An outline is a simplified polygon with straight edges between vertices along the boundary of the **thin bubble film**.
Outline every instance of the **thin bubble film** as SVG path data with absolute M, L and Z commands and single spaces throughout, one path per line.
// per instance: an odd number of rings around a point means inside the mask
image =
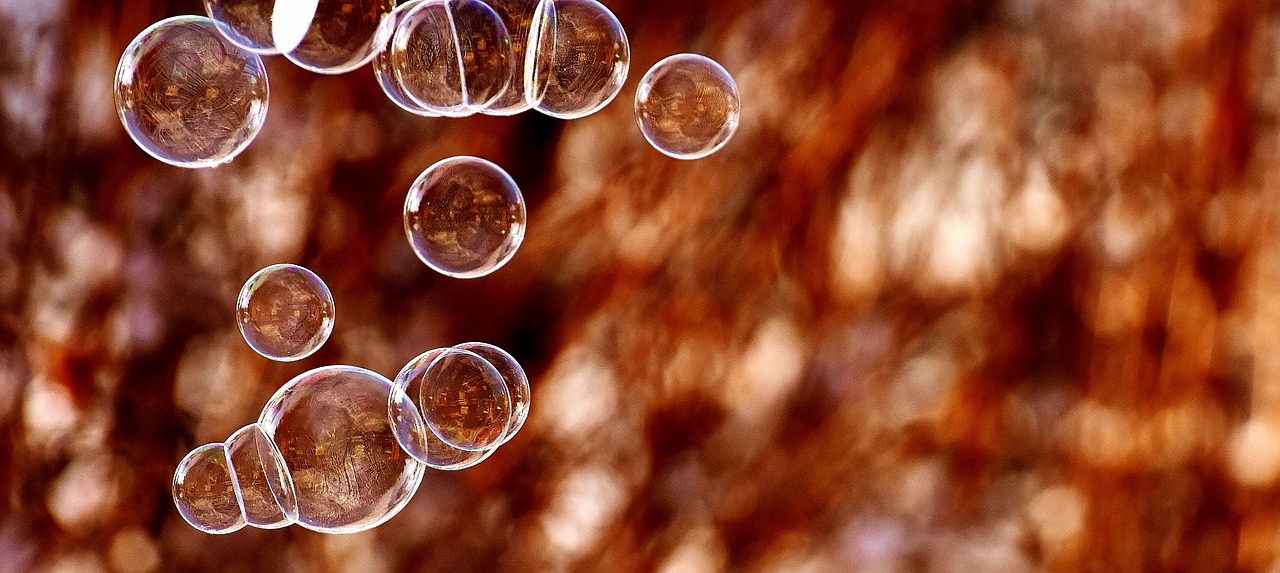
M 123 52 L 115 75 L 115 97 L 118 114 L 125 129 L 139 147 L 160 161 L 182 167 L 194 168 L 215 166 L 232 160 L 253 141 L 265 120 L 268 103 L 268 82 L 260 56 L 227 41 L 209 18 L 201 16 L 179 16 L 157 22 L 138 35 Z
M 353 366 L 326 366 L 303 373 L 287 383 L 268 401 L 259 419 L 264 431 L 276 444 L 293 482 L 298 508 L 298 523 L 304 527 L 326 533 L 350 533 L 375 527 L 398 513 L 417 490 L 425 467 L 399 447 L 387 414 L 391 382 L 377 373 Z
M 407 363 L 394 380 L 388 406 L 388 411 L 397 441 L 406 452 L 429 467 L 440 470 L 458 470 L 473 466 L 485 460 L 496 450 L 496 446 L 485 451 L 471 451 L 459 449 L 444 443 L 425 424 L 418 403 L 426 370 L 445 349 L 439 348 L 424 352 Z
M 259 528 L 270 529 L 286 526 L 296 521 L 298 516 L 297 504 L 290 475 L 276 446 L 267 436 L 260 425 L 254 423 L 237 430 L 224 444 L 238 500 L 248 524 Z
M 531 107 L 545 114 L 562 119 L 580 118 L 594 113 L 612 101 L 621 89 L 628 74 L 630 59 L 629 43 L 624 30 L 612 12 L 595 0 L 541 0 L 530 26 L 529 44 L 535 49 L 526 51 L 524 78 L 525 97 Z
M 456 448 L 472 451 L 486 450 L 499 444 L 504 437 L 511 417 L 510 393 L 500 373 L 484 358 L 470 351 L 451 348 L 443 351 L 434 359 L 424 372 L 419 395 L 419 402 L 426 427 L 445 443 Z
M 726 145 L 738 127 L 741 106 L 739 93 L 735 82 L 728 72 L 714 60 L 697 54 L 678 54 L 664 59 L 653 66 L 640 81 L 636 91 L 635 106 L 637 121 L 644 138 L 658 151 L 679 159 L 697 159 L 711 154 Z
M 469 342 L 455 345 L 454 348 L 470 351 L 484 358 L 498 371 L 507 387 L 511 402 L 511 416 L 500 443 L 506 443 L 519 432 L 528 416 L 531 397 L 531 389 L 526 375 L 521 365 L 506 351 L 489 343 L 479 342 Z
M 223 444 L 207 444 L 196 448 L 181 460 L 177 466 L 172 485 L 172 495 L 179 513 L 190 525 L 204 532 L 218 534 L 230 533 L 240 529 L 246 524 L 243 512 L 239 504 Z
M 416 255 L 431 268 L 446 275 L 458 278 L 474 278 L 492 273 L 509 261 L 523 241 L 526 213 L 523 197 L 519 189 L 507 173 L 491 162 L 479 158 L 463 156 L 445 159 L 427 168 L 411 186 L 405 202 L 404 221 L 407 238 Z
M 431 0 L 415 4 L 403 17 L 396 20 L 388 58 L 393 78 L 399 90 L 419 107 L 431 113 L 452 117 L 471 115 L 488 106 L 504 93 L 510 80 L 512 63 L 510 39 L 503 21 L 490 6 L 477 0 Z
M 395 34 L 387 36 L 385 44 L 376 53 L 371 63 L 377 82 L 384 93 L 391 101 L 401 108 L 412 113 L 426 117 L 439 117 L 440 114 L 427 109 L 417 102 L 406 93 L 399 80 L 394 69 L 393 46 Z M 427 0 L 412 0 L 399 5 L 388 18 L 388 25 L 393 30 L 398 29 L 405 16 L 418 5 Z
M 489 0 L 488 4 L 498 14 L 506 28 L 510 39 L 510 72 L 506 90 L 481 111 L 486 115 L 509 116 L 528 110 L 530 106 L 524 95 L 524 77 L 526 66 L 526 52 L 529 45 L 530 28 L 539 4 L 539 0 Z
M 244 338 L 251 348 L 263 356 L 278 361 L 292 361 L 302 359 L 318 350 L 327 340 L 333 328 L 336 314 L 333 298 L 326 284 L 313 272 L 301 266 L 290 264 L 278 264 L 263 268 L 248 279 L 241 289 L 236 308 L 238 326 Z
M 395 0 L 276 0 L 272 17 L 272 36 L 276 45 L 290 61 L 310 71 L 325 74 L 340 74 L 359 68 L 370 61 L 392 32 L 388 17 L 395 7 Z
M 229 41 L 243 48 L 260 54 L 267 55 L 279 53 L 272 36 L 271 23 L 275 0 L 204 0 L 206 12 L 217 28 Z

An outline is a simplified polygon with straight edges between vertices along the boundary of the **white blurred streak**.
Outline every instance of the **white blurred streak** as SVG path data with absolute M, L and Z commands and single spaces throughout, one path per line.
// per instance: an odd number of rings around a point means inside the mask
M 68 389 L 62 385 L 53 383 L 45 377 L 38 375 L 27 385 L 23 405 L 23 415 L 27 445 L 34 450 L 44 452 L 53 452 L 61 448 L 75 428 L 80 418 L 80 414 Z
M 86 533 L 101 526 L 113 510 L 118 496 L 118 477 L 113 471 L 111 457 L 105 454 L 88 454 L 75 457 L 71 462 L 53 482 L 48 494 L 47 505 L 55 521 L 65 530 L 75 533 Z
M 561 441 L 579 442 L 609 423 L 619 409 L 619 391 L 612 364 L 586 345 L 566 348 L 553 363 L 537 388 L 533 401 L 539 406 L 530 410 L 530 425 L 538 427 L 540 432 L 549 432 Z
M 629 496 L 621 479 L 604 466 L 587 466 L 578 468 L 558 481 L 549 506 L 541 518 L 541 529 L 552 551 L 562 558 L 575 559 L 582 556 L 603 541 L 601 534 L 622 513 Z

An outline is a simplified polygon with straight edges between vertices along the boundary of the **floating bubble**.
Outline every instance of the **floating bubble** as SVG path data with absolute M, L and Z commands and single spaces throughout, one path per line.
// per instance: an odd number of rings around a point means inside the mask
M 426 426 L 446 444 L 462 450 L 481 451 L 497 446 L 505 436 L 511 417 L 511 404 L 510 393 L 500 373 L 484 358 L 470 351 L 452 348 L 443 350 L 428 366 L 422 375 L 418 403 Z
M 565 119 L 580 118 L 594 113 L 613 100 L 626 80 L 630 58 L 628 41 L 624 30 L 612 12 L 595 0 L 541 0 L 530 25 L 529 44 L 533 49 L 526 49 L 524 77 L 524 96 L 531 107 L 550 116 Z
M 445 159 L 427 168 L 412 185 L 406 198 L 404 220 L 407 237 L 415 253 L 425 264 L 443 274 L 458 278 L 472 278 L 490 274 L 505 264 L 513 256 L 523 240 L 526 212 L 521 192 L 509 175 L 498 166 L 483 159 L 464 156 Z
M 417 3 L 395 23 L 395 31 L 390 44 L 388 61 L 396 83 L 403 94 L 426 111 L 444 116 L 459 117 L 473 114 L 489 105 L 505 92 L 511 76 L 511 42 L 502 19 L 490 6 L 478 0 L 432 0 Z
M 296 521 L 299 515 L 291 477 L 276 446 L 267 436 L 259 425 L 255 423 L 243 427 L 226 440 L 224 446 L 240 507 L 248 524 L 259 528 L 272 529 L 286 526 Z
M 391 518 L 402 509 L 419 487 L 425 467 L 399 447 L 387 414 L 392 383 L 377 373 L 353 366 L 326 366 L 303 373 L 282 386 L 265 406 L 259 419 L 263 431 L 276 444 L 293 483 L 298 511 L 298 523 L 306 528 L 327 533 L 348 533 L 369 529 Z
M 279 361 L 295 361 L 311 355 L 326 342 L 333 328 L 335 317 L 335 305 L 329 289 L 317 275 L 308 269 L 294 264 L 275 264 L 259 270 L 243 286 L 237 301 L 237 321 L 241 332 L 249 346 L 264 357 Z
M 351 71 L 369 62 L 374 56 L 377 49 L 384 45 L 392 32 L 388 17 L 395 7 L 395 0 L 275 0 L 271 18 L 272 38 L 276 47 L 291 61 L 307 70 L 325 74 L 338 74 Z
M 497 447 L 482 451 L 471 451 L 459 449 L 442 442 L 435 433 L 427 428 L 417 403 L 421 395 L 422 382 L 427 369 L 445 349 L 441 348 L 427 351 L 411 360 L 399 373 L 394 382 L 388 405 L 388 411 L 397 441 L 407 453 L 432 468 L 442 470 L 458 470 L 473 466 L 488 458 Z
M 510 39 L 511 60 L 510 73 L 506 91 L 499 96 L 481 111 L 485 114 L 499 116 L 513 115 L 530 109 L 530 105 L 526 100 L 524 94 L 524 76 L 526 67 L 526 50 L 529 43 L 530 29 L 534 16 L 537 12 L 538 0 L 488 0 L 488 3 L 500 17 L 508 32 Z
M 396 105 L 409 112 L 426 117 L 439 117 L 439 114 L 428 110 L 416 102 L 405 92 L 396 76 L 393 64 L 392 53 L 392 42 L 395 38 L 393 34 L 388 36 L 385 44 L 377 51 L 371 64 L 375 74 L 375 78 L 386 96 Z M 410 11 L 425 0 L 412 0 L 396 7 L 388 19 L 388 25 L 394 30 L 399 28 L 399 24 Z
M 204 532 L 217 534 L 230 533 L 240 529 L 247 523 L 238 501 L 225 450 L 222 444 L 206 444 L 195 449 L 182 459 L 176 468 L 172 486 L 172 494 L 179 513 L 190 525 Z
M 658 151 L 678 159 L 697 159 L 711 154 L 723 147 L 736 131 L 739 122 L 740 100 L 736 83 L 726 70 L 713 60 L 697 54 L 678 54 L 661 60 L 646 73 L 637 87 L 635 106 L 637 121 L 646 140 Z
M 206 12 L 217 28 L 228 40 L 241 47 L 257 53 L 267 55 L 279 53 L 272 36 L 272 15 L 276 0 L 204 0 Z
M 530 405 L 531 391 L 527 377 L 521 365 L 506 351 L 494 345 L 482 342 L 469 342 L 453 346 L 455 348 L 472 352 L 480 356 L 490 363 L 501 375 L 510 395 L 511 403 L 511 417 L 501 442 L 506 443 L 521 429 L 528 415 Z
M 163 162 L 187 168 L 209 167 L 230 161 L 246 148 L 258 133 L 266 117 L 268 101 L 268 82 L 260 56 L 230 42 L 219 33 L 211 19 L 200 16 L 178 16 L 157 22 L 138 35 L 122 53 L 115 77 L 115 96 L 118 114 L 128 134 L 144 151 Z

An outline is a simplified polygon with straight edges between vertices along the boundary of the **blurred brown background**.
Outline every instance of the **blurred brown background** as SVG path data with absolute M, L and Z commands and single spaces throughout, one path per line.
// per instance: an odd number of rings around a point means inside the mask
M 530 112 L 513 118 L 423 119 L 397 109 L 379 92 L 369 69 L 324 78 L 268 57 L 272 95 L 266 128 L 232 165 L 187 171 L 153 161 L 126 138 L 113 109 L 112 74 L 123 47 L 147 25 L 169 15 L 203 12 L 199 1 L 0 1 L 0 572 L 336 571 L 987 572 L 1016 571 L 1280 571 L 1280 7 L 1252 0 L 608 0 L 632 39 L 631 81 L 613 104 L 587 119 L 563 123 Z M 533 415 L 519 436 L 481 466 L 455 473 L 430 471 L 412 503 L 394 520 L 361 535 L 325 536 L 297 528 L 206 536 L 181 521 L 167 492 L 175 463 L 194 445 L 226 439 L 293 375 L 320 364 L 351 363 L 391 375 L 420 351 L 472 339 L 507 347 L 530 371 Z M 399 214 L 409 182 L 433 161 L 458 153 L 484 156 L 506 167 L 522 187 L 531 210 L 527 241 L 511 263 L 488 278 L 464 281 L 437 276 L 412 256 Z M 717 58 L 738 80 L 744 104 L 742 126 L 728 147 L 703 161 L 674 162 L 648 147 L 633 122 L 634 83 L 658 59 L 687 50 Z M 272 364 L 247 348 L 234 326 L 233 298 L 243 281 L 261 265 L 287 261 L 307 265 L 326 279 L 338 302 L 336 332 L 321 352 L 300 363 Z

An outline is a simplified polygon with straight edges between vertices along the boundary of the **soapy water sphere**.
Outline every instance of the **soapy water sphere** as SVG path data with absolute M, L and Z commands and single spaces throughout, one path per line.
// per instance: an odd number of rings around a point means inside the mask
M 443 116 L 460 117 L 473 114 L 488 106 L 506 91 L 511 75 L 511 41 L 502 19 L 489 5 L 478 0 L 431 0 L 417 3 L 397 21 L 389 50 L 389 64 L 399 89 L 424 110 Z
M 172 485 L 172 495 L 179 513 L 190 525 L 204 532 L 220 534 L 233 532 L 242 528 L 247 523 L 238 501 L 225 449 L 222 444 L 206 444 L 193 450 L 178 463 Z
M 272 38 L 275 46 L 287 59 L 305 69 L 322 74 L 340 74 L 359 68 L 370 61 L 392 32 L 388 17 L 395 7 L 395 0 L 274 0 L 271 21 Z
M 524 201 L 520 190 L 506 172 L 492 162 L 474 157 L 462 156 L 445 159 L 427 168 L 412 185 L 407 195 L 404 210 L 404 221 L 407 238 L 415 254 L 427 265 L 440 273 L 457 278 L 474 278 L 492 273 L 512 258 L 523 240 L 526 217 Z
M 637 121 L 646 140 L 658 151 L 679 159 L 698 159 L 714 153 L 726 144 L 737 129 L 740 113 L 740 99 L 736 83 L 726 70 L 713 60 L 697 54 L 679 54 L 664 59 L 653 66 L 641 80 L 637 88 L 635 103 Z
M 297 522 L 306 528 L 325 533 L 351 533 L 375 527 L 398 513 L 420 486 L 425 466 L 406 453 L 398 444 L 388 416 L 388 405 L 392 383 L 380 374 L 361 368 L 341 365 L 321 367 L 301 374 L 282 386 L 266 404 L 258 421 L 266 435 L 275 443 L 292 481 L 298 511 Z
M 528 110 L 530 106 L 524 95 L 524 80 L 526 61 L 526 52 L 529 45 L 530 28 L 540 0 L 488 0 L 488 4 L 498 14 L 506 28 L 510 39 L 511 62 L 509 79 L 506 90 L 481 111 L 486 115 L 509 116 Z
M 241 47 L 263 55 L 279 54 L 272 36 L 272 15 L 274 10 L 275 0 L 204 0 L 206 12 L 217 28 L 228 40 Z
M 179 16 L 160 21 L 147 28 L 130 43 L 122 55 L 115 75 L 115 97 L 118 114 L 127 132 L 140 148 L 160 161 L 187 168 L 211 167 L 230 161 L 248 146 L 262 127 L 268 107 L 268 86 L 266 73 L 260 56 L 227 41 L 209 18 L 198 16 Z
M 224 445 L 241 510 L 248 524 L 259 528 L 272 529 L 287 526 L 297 520 L 298 510 L 291 477 L 276 446 L 267 436 L 260 425 L 254 423 L 243 427 L 225 441 Z
M 522 427 L 528 415 L 531 401 L 531 389 L 526 375 L 520 364 L 506 351 L 491 344 L 480 342 L 469 342 L 453 346 L 454 348 L 469 351 L 478 355 L 490 363 L 500 374 L 510 395 L 511 405 L 511 416 L 501 443 L 509 441 Z
M 387 97 L 400 108 L 415 114 L 426 117 L 437 117 L 441 115 L 428 110 L 411 98 L 405 91 L 396 76 L 393 65 L 392 50 L 394 34 L 388 36 L 383 46 L 377 50 L 371 63 L 377 83 Z M 410 11 L 425 0 L 410 0 L 408 2 L 398 5 L 388 18 L 388 26 L 393 30 L 398 29 L 399 24 Z
M 430 363 L 423 374 L 419 394 L 419 407 L 427 428 L 432 431 L 446 444 L 459 449 L 473 451 L 485 450 L 499 445 L 505 436 L 512 416 L 510 393 L 501 375 L 494 366 L 482 357 L 472 352 L 455 348 L 445 350 Z
M 629 44 L 624 30 L 612 12 L 595 0 L 541 0 L 530 25 L 529 46 L 525 55 L 524 86 L 525 98 L 531 107 L 545 114 L 562 119 L 580 118 L 596 112 L 612 101 L 621 89 L 627 77 L 630 60 Z
M 407 453 L 429 467 L 440 470 L 458 470 L 473 466 L 485 460 L 496 450 L 497 446 L 481 451 L 472 451 L 456 448 L 441 441 L 434 431 L 427 428 L 419 404 L 423 379 L 428 367 L 447 349 L 439 348 L 424 352 L 407 363 L 394 380 L 388 404 L 388 412 L 397 441 Z
M 334 326 L 335 316 L 334 300 L 327 286 L 315 273 L 301 266 L 290 264 L 276 264 L 262 269 L 249 278 L 242 288 L 237 301 L 237 323 L 244 338 L 251 348 L 263 356 L 276 361 L 292 361 L 302 359 L 318 350 L 327 340 Z

